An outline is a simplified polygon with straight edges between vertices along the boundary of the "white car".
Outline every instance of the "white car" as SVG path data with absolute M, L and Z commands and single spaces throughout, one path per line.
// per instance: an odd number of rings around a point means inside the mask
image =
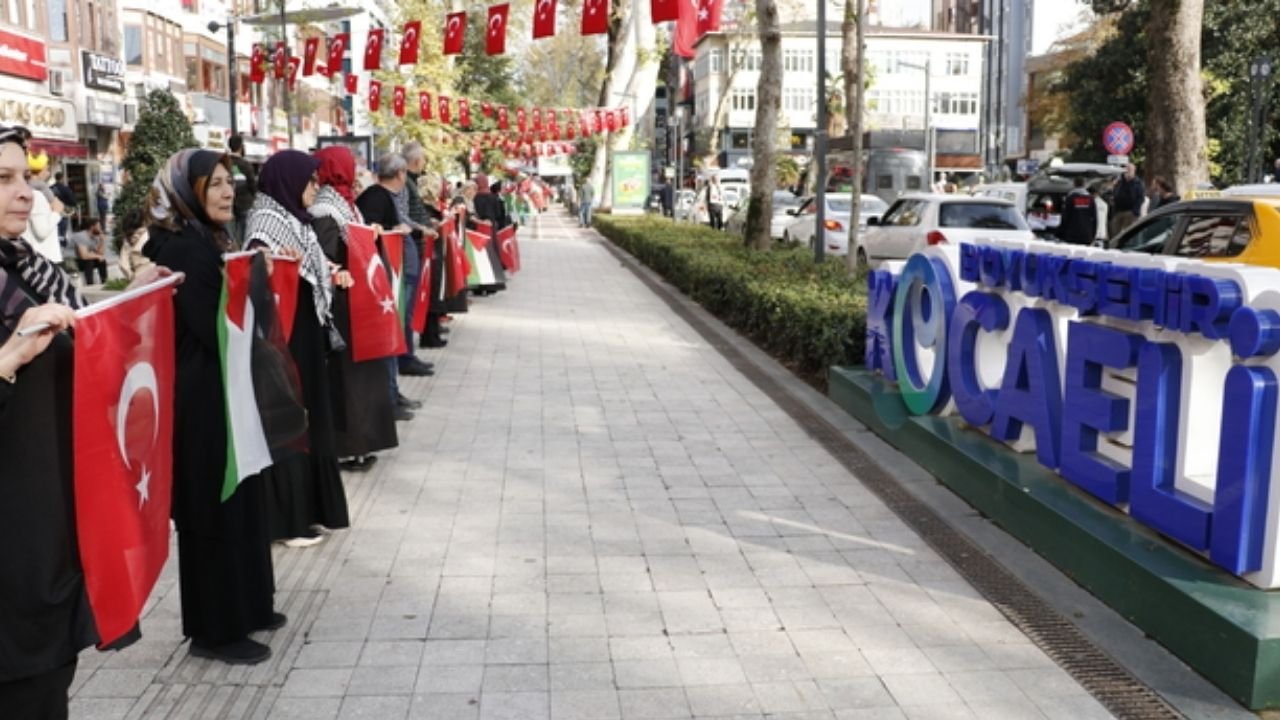
M 770 237 L 775 240 L 783 238 L 783 234 L 787 226 L 795 220 L 794 216 L 787 213 L 787 209 L 797 209 L 800 205 L 803 199 L 789 191 L 780 190 L 773 193 L 772 204 L 772 214 L 770 226 Z M 725 228 L 727 232 L 744 234 L 747 212 L 749 203 L 748 198 L 744 198 L 735 211 L 725 217 Z
M 846 255 L 847 251 L 849 220 L 852 207 L 852 195 L 848 193 L 827 193 L 823 237 L 826 253 L 832 255 Z M 817 207 L 814 196 L 804 200 L 800 207 L 786 212 L 795 218 L 785 227 L 783 240 L 813 247 L 817 233 L 815 228 Z M 884 213 L 890 206 L 876 195 L 864 194 L 860 198 L 859 219 L 859 233 L 864 233 L 869 220 Z
M 1035 236 L 1014 203 L 1000 198 L 941 194 L 906 194 L 899 198 L 882 217 L 873 221 L 861 237 L 858 252 L 859 262 L 874 264 L 887 260 L 902 260 L 928 246 L 960 242 L 982 243 L 993 239 L 1034 240 Z

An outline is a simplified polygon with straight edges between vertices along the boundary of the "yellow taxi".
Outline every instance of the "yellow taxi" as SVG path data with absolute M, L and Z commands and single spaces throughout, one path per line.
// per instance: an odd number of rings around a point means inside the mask
M 1107 247 L 1120 250 L 1235 262 L 1280 268 L 1280 196 L 1224 196 L 1187 200 L 1159 208 L 1140 219 L 1111 240 Z

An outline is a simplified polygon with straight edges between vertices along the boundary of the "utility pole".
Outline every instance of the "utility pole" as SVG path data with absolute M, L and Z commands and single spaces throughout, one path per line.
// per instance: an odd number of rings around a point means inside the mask
M 825 258 L 825 209 L 827 134 L 826 61 L 826 0 L 817 0 L 817 93 L 818 105 L 815 131 L 814 156 L 811 164 L 817 183 L 814 201 L 816 206 L 814 245 L 814 255 L 815 263 L 822 263 Z

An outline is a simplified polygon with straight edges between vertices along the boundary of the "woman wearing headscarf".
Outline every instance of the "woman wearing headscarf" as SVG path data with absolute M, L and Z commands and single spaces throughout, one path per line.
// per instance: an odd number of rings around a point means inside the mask
M 173 154 L 159 170 L 147 200 L 152 223 L 143 253 L 158 265 L 186 274 L 175 295 L 176 323 L 173 517 L 177 531 L 183 634 L 191 639 L 190 654 L 236 664 L 256 664 L 270 657 L 270 647 L 249 637 L 250 632 L 280 628 L 287 619 L 273 610 L 274 583 L 263 483 L 259 477 L 246 478 L 225 502 L 220 499 L 227 461 L 227 426 L 218 330 L 223 277 L 223 253 L 233 249 L 226 227 L 233 215 L 234 185 L 227 156 L 210 151 L 189 149 Z
M 487 222 L 490 228 L 490 234 L 484 250 L 477 249 L 468 239 L 466 246 L 473 271 L 467 282 L 477 295 L 487 295 L 505 289 L 505 273 L 502 267 L 497 247 L 496 232 L 502 227 L 506 214 L 500 199 L 490 191 L 489 179 L 483 174 L 478 174 L 471 185 L 475 188 L 467 224 L 469 229 L 476 230 L 478 220 Z
M 349 148 L 338 144 L 320 150 L 313 155 L 319 162 L 318 176 L 320 188 L 308 210 L 318 242 L 330 262 L 340 268 L 331 306 L 334 329 L 345 340 L 343 349 L 330 355 L 329 364 L 330 394 L 333 406 L 335 449 L 344 469 L 366 471 L 376 460 L 375 452 L 395 447 L 398 441 L 391 398 L 386 391 L 387 384 L 385 363 L 380 360 L 355 363 L 349 342 L 351 337 L 350 303 L 347 290 L 350 284 L 346 269 L 348 261 L 347 226 L 364 221 L 355 205 L 355 158 Z
M 75 325 L 73 310 L 86 303 L 62 270 L 23 239 L 35 194 L 24 178 L 27 169 L 25 129 L 0 127 L 0 457 L 4 458 L 3 500 L 0 504 L 0 542 L 6 550 L 0 556 L 0 712 L 3 718 L 67 718 L 68 689 L 73 679 L 78 652 L 99 639 L 87 603 L 78 553 L 72 496 L 71 397 L 73 342 L 62 330 Z M 45 330 L 19 336 L 18 332 L 42 323 L 49 325 Z
M 430 173 L 419 177 L 417 185 L 429 226 L 436 230 L 433 237 L 427 240 L 433 248 L 430 283 L 431 296 L 433 300 L 430 304 L 424 329 L 419 339 L 419 348 L 441 348 L 447 346 L 447 341 L 443 339 L 441 319 L 448 312 L 443 296 L 444 271 L 446 247 L 439 229 L 444 219 L 444 215 L 441 211 L 439 194 L 443 179 Z
M 300 278 L 293 330 L 289 342 L 290 353 L 298 369 L 304 402 L 308 412 L 308 452 L 279 462 L 265 470 L 267 506 L 272 538 L 298 548 L 321 542 L 323 530 L 349 527 L 349 513 L 338 462 L 325 356 L 333 291 L 330 265 L 311 227 L 312 218 L 307 209 L 317 194 L 319 160 L 298 150 L 285 150 L 272 155 L 263 166 L 257 178 L 258 193 L 246 219 L 245 248 L 264 247 L 278 254 L 298 257 Z

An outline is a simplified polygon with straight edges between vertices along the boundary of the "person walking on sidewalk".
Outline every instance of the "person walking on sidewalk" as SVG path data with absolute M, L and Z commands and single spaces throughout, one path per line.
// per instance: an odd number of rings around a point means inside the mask
M 592 208 L 594 200 L 594 190 L 590 180 L 584 180 L 578 197 L 579 209 L 579 223 L 581 227 L 591 227 L 591 220 Z

